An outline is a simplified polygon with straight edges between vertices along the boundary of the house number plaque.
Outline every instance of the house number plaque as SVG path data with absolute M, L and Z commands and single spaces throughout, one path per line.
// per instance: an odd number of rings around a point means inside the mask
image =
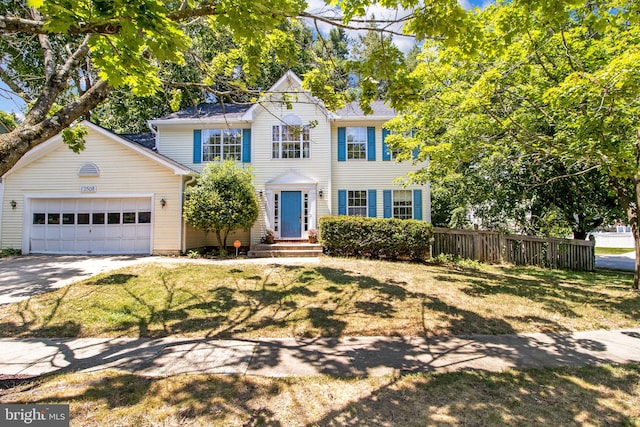
M 97 186 L 95 185 L 84 185 L 80 186 L 80 192 L 85 193 L 96 193 L 97 191 Z

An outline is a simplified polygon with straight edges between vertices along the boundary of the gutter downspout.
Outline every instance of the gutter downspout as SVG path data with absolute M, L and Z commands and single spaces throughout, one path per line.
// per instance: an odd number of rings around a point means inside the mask
M 181 247 L 181 252 L 186 254 L 186 222 L 183 218 L 183 209 L 184 195 L 186 187 L 193 183 L 196 179 L 196 175 L 190 175 L 190 179 L 188 181 L 182 180 L 182 187 L 180 193 L 181 198 L 180 209 L 180 217 L 182 226 L 180 228 L 180 235 L 179 239 Z
M 159 148 L 158 150 L 159 144 L 159 134 L 156 127 L 149 121 L 147 123 L 148 127 L 154 135 L 155 137 L 155 142 L 153 150 L 157 152 L 159 152 Z

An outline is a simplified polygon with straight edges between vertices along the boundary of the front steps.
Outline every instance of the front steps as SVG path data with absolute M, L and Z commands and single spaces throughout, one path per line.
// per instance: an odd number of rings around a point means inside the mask
M 319 243 L 297 242 L 277 242 L 274 244 L 260 244 L 252 245 L 247 255 L 250 258 L 264 258 L 287 257 L 318 257 L 322 255 L 322 247 Z

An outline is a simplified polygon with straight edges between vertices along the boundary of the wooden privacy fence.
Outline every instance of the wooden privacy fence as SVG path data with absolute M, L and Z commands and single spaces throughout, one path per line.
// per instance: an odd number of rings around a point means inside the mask
M 440 228 L 434 227 L 434 241 L 432 247 L 432 256 L 446 254 L 488 263 L 511 263 L 517 265 L 529 265 L 552 268 L 588 271 L 595 271 L 595 255 L 594 251 L 595 241 L 591 240 L 587 241 L 555 238 L 543 238 L 520 235 L 510 235 L 486 231 Z

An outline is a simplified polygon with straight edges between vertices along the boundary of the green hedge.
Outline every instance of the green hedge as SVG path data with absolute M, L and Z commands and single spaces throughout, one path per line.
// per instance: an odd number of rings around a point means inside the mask
M 320 240 L 327 254 L 337 256 L 350 256 L 393 259 L 404 258 L 415 260 L 425 259 L 429 253 L 430 244 L 432 240 L 432 226 L 424 221 L 374 218 L 352 216 L 320 217 Z

